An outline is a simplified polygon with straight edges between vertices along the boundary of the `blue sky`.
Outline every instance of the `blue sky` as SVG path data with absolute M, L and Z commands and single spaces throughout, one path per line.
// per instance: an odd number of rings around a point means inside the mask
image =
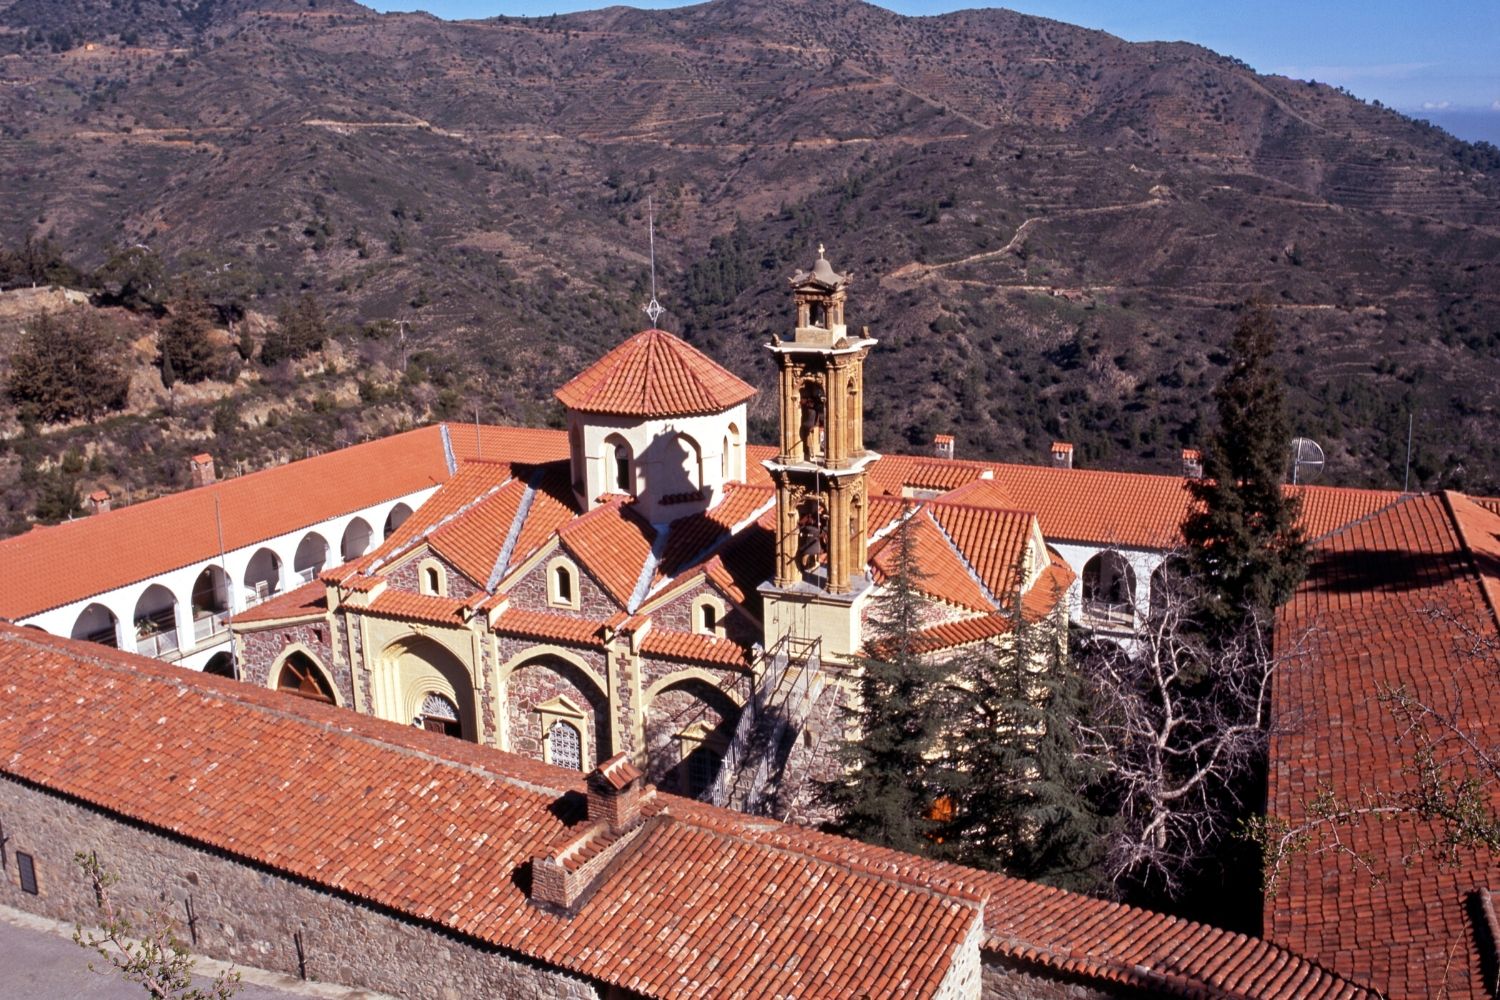
M 1013 0 L 1005 7 L 1105 30 L 1130 40 L 1188 40 L 1241 59 L 1263 72 L 1280 73 L 1344 86 L 1359 96 L 1406 110 L 1486 109 L 1500 112 L 1500 0 L 1345 0 L 1339 3 L 1314 0 L 1150 0 Z M 603 0 L 363 0 L 378 10 L 423 9 L 445 18 L 473 18 L 497 15 L 541 15 L 607 5 Z M 882 0 L 881 5 L 910 15 L 935 14 L 969 5 L 948 0 Z M 638 0 L 633 7 L 680 6 L 668 0 Z

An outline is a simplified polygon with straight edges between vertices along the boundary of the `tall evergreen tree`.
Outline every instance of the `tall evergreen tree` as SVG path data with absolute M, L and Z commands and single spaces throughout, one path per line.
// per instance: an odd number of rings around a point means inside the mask
M 277 324 L 267 332 L 261 348 L 260 359 L 263 365 L 271 366 L 284 360 L 301 358 L 321 348 L 327 337 L 327 323 L 321 306 L 313 295 L 305 294 L 295 303 L 286 303 L 279 312 Z
M 166 385 L 169 367 L 175 378 L 189 383 L 198 382 L 223 374 L 223 357 L 209 338 L 211 312 L 207 303 L 192 290 L 174 305 L 172 318 L 162 329 L 158 338 L 158 358 Z
M 1284 491 L 1283 484 L 1289 458 L 1290 434 L 1280 373 L 1272 362 L 1276 336 L 1273 320 L 1265 307 L 1256 303 L 1248 308 L 1232 336 L 1229 368 L 1214 394 L 1219 423 L 1205 452 L 1202 477 L 1187 484 L 1194 503 L 1182 526 L 1190 572 L 1201 586 L 1202 624 L 1216 632 L 1232 632 L 1252 614 L 1266 615 L 1287 600 L 1304 575 L 1308 558 L 1306 544 L 1297 520 L 1301 502 Z
M 884 589 L 874 599 L 866 629 L 866 652 L 855 660 L 860 675 L 859 704 L 850 710 L 847 721 L 858 727 L 859 736 L 840 747 L 845 776 L 826 785 L 823 792 L 837 813 L 835 828 L 858 839 L 916 853 L 932 853 L 937 822 L 929 816 L 943 786 L 939 742 L 944 721 L 938 708 L 946 688 L 947 666 L 920 652 L 920 635 L 925 600 L 917 587 L 924 575 L 917 565 L 909 516 L 897 530 L 895 559 Z
M 45 312 L 28 324 L 11 358 L 11 369 L 7 382 L 7 393 L 26 419 L 44 422 L 59 422 L 81 417 L 91 420 L 105 411 L 122 408 L 126 400 L 130 380 L 120 357 L 128 350 L 117 338 L 100 327 L 90 314 L 57 318 Z
M 972 646 L 961 653 L 956 667 L 954 731 L 951 738 L 954 812 L 943 836 L 955 858 L 964 863 L 1078 890 L 1093 889 L 1099 882 L 1096 867 L 1102 859 L 1104 822 L 1088 797 L 1098 775 L 1096 766 L 1078 758 L 1073 724 L 1088 714 L 1082 681 L 1067 653 L 1065 625 L 1055 618 L 1028 619 L 1019 583 L 1007 610 L 1013 625 L 1002 646 Z

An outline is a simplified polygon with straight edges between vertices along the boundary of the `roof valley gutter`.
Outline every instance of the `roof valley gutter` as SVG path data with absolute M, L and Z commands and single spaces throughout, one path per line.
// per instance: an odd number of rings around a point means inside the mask
M 631 595 L 626 610 L 634 615 L 649 594 L 651 582 L 660 564 L 665 552 L 667 540 L 670 533 L 670 524 L 659 530 Z
M 448 424 L 445 422 L 440 425 L 440 431 L 446 466 L 450 477 L 457 472 L 457 463 Z

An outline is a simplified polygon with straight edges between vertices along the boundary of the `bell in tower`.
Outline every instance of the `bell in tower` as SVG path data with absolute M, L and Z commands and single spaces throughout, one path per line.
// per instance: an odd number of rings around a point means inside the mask
M 790 280 L 796 322 L 789 338 L 774 337 L 768 346 L 777 361 L 781 435 L 776 459 L 766 463 L 777 489 L 776 576 L 761 592 L 774 604 L 767 618 L 768 642 L 781 637 L 771 635 L 776 612 L 798 607 L 803 629 L 815 617 L 849 634 L 843 642 L 825 634 L 825 652 L 853 652 L 857 645 L 857 616 L 852 604 L 869 589 L 866 549 L 867 523 L 867 469 L 879 456 L 865 449 L 863 441 L 863 363 L 874 343 L 866 329 L 851 337 L 844 318 L 850 276 L 835 272 L 822 247 L 811 269 L 797 272 Z M 843 623 L 833 621 L 838 606 L 845 608 Z

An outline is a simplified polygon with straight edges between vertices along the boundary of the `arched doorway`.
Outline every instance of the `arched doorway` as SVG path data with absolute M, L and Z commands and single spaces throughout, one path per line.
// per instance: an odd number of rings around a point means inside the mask
M 340 547 L 342 561 L 348 562 L 365 554 L 370 548 L 373 532 L 369 523 L 361 517 L 354 517 L 348 523 L 343 534 Z
M 454 737 L 462 737 L 462 730 L 458 707 L 452 700 L 438 693 L 428 693 L 418 710 L 414 724 L 427 731 L 440 733 Z
M 409 636 L 386 647 L 381 656 L 381 669 L 391 673 L 398 704 L 386 706 L 391 717 L 408 724 L 477 742 L 479 731 L 476 699 L 468 667 L 452 651 L 434 639 L 422 636 Z
M 132 619 L 135 632 L 135 650 L 142 655 L 157 657 L 174 653 L 179 649 L 179 641 L 176 618 L 177 600 L 171 591 L 159 584 L 152 584 L 142 594 L 136 603 Z
M 1097 554 L 1086 562 L 1082 576 L 1082 614 L 1086 624 L 1131 627 L 1135 621 L 1135 575 L 1128 562 L 1118 552 L 1106 551 Z
M 277 690 L 310 700 L 332 705 L 337 704 L 332 685 L 322 667 L 308 654 L 300 650 L 294 650 L 285 657 L 277 674 L 276 686 Z
M 229 578 L 220 566 L 212 564 L 204 567 L 194 582 L 191 594 L 191 610 L 195 643 L 201 643 L 225 631 L 229 614 Z
M 391 508 L 385 521 L 383 531 L 383 539 L 387 539 L 412 515 L 412 508 L 402 501 Z
M 71 638 L 95 643 L 113 648 L 119 648 L 118 621 L 115 615 L 107 608 L 101 604 L 91 603 L 82 610 L 75 622 L 70 633 Z
M 300 583 L 309 583 L 322 571 L 327 559 L 329 547 L 325 538 L 316 531 L 307 533 L 300 542 L 294 555 L 293 570 Z
M 281 590 L 281 560 L 270 548 L 261 548 L 253 554 L 246 568 L 244 579 L 247 607 L 260 603 Z
M 690 796 L 700 795 L 713 784 L 739 718 L 740 708 L 724 691 L 704 677 L 690 676 L 670 682 L 650 694 L 646 709 L 647 775 L 660 787 Z

